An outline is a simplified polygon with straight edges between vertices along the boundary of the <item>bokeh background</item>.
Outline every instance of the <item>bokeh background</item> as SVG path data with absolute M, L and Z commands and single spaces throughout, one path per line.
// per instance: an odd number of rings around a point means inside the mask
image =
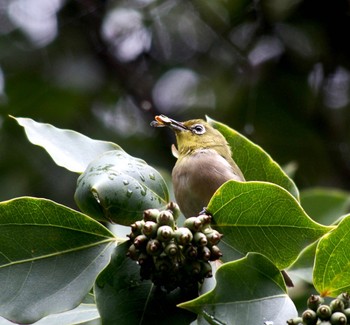
M 277 162 L 293 171 L 295 180 L 300 189 L 318 186 L 327 186 L 350 190 L 350 109 L 350 5 L 349 1 L 283 0 L 193 0 L 167 0 L 163 1 L 141 0 L 111 1 L 103 0 L 0 0 L 0 201 L 23 195 L 44 197 L 74 207 L 73 195 L 77 176 L 55 165 L 44 150 L 32 145 L 27 141 L 23 131 L 8 115 L 28 117 L 60 127 L 76 130 L 92 138 L 116 142 L 132 155 L 142 158 L 155 167 L 170 172 L 175 161 L 170 152 L 170 146 L 174 141 L 172 134 L 166 130 L 153 129 L 148 125 L 156 114 L 165 114 L 179 120 L 209 116 L 231 126 L 264 148 Z

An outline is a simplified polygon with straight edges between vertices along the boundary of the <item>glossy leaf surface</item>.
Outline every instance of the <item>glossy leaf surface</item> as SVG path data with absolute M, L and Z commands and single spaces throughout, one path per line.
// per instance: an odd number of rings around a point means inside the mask
M 105 153 L 89 164 L 85 172 L 79 177 L 75 194 L 75 199 L 80 209 L 87 214 L 99 220 L 105 220 L 127 226 L 136 221 L 141 219 L 143 210 L 151 208 L 159 208 L 165 205 L 169 199 L 169 195 L 165 181 L 159 173 L 144 161 L 133 157 L 121 150 L 114 150 Z
M 246 182 L 228 181 L 214 194 L 208 206 L 208 211 L 213 215 L 216 226 L 220 232 L 224 234 L 222 241 L 236 250 L 245 254 L 249 252 L 260 252 L 270 259 L 281 269 L 288 267 L 297 257 L 303 248 L 315 241 L 332 228 L 323 226 L 310 219 L 293 196 L 281 187 L 271 183 L 257 182 Z
M 15 118 L 18 124 L 23 127 L 30 142 L 36 145 L 43 147 L 49 154 L 56 164 L 73 172 L 82 173 L 90 162 L 103 153 L 112 150 L 122 150 L 119 146 L 111 142 L 94 140 L 84 135 L 74 131 L 61 129 L 49 124 L 37 122 L 29 118 Z
M 346 216 L 334 230 L 322 237 L 317 246 L 316 251 L 314 271 L 313 273 L 314 285 L 318 292 L 322 295 L 334 297 L 343 292 L 350 292 L 350 249 L 350 215 Z
M 0 315 L 14 322 L 27 324 L 32 323 L 49 314 L 62 312 L 73 308 L 80 304 L 91 288 L 97 276 L 109 261 L 111 250 L 114 246 L 115 238 L 107 229 L 89 217 L 63 206 L 48 200 L 25 197 L 0 203 L 0 280 L 2 291 L 0 298 Z
M 216 285 L 214 289 L 203 295 L 191 301 L 180 304 L 179 307 L 187 309 L 199 314 L 198 324 L 228 324 L 232 325 L 251 324 L 263 324 L 267 322 L 276 325 L 286 324 L 286 320 L 294 317 L 298 314 L 293 303 L 286 293 L 286 289 L 280 271 L 263 255 L 251 253 L 239 260 L 227 263 L 220 267 L 216 273 Z

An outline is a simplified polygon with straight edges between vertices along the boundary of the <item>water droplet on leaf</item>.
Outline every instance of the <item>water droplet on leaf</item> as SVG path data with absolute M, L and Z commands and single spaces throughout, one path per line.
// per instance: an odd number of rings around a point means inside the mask
M 151 180 L 155 180 L 155 176 L 152 172 L 151 174 L 150 172 L 149 177 Z
M 132 195 L 133 193 L 133 191 L 132 190 L 128 189 L 126 194 L 129 199 Z
M 124 181 L 123 179 L 123 184 L 125 185 L 129 185 L 129 181 L 125 179 Z

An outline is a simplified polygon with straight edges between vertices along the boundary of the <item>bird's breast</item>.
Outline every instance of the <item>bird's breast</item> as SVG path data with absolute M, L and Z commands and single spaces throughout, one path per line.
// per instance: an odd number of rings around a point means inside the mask
M 231 179 L 242 180 L 238 175 L 234 173 L 233 169 L 229 162 L 214 150 L 210 149 L 201 149 L 190 154 L 179 158 L 173 170 L 172 175 L 174 189 L 176 200 L 185 216 L 188 217 L 198 214 L 208 203 L 215 191 L 225 182 Z

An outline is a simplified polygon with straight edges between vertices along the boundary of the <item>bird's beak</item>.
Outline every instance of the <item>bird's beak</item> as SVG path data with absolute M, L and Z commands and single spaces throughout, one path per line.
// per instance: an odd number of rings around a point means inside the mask
M 182 123 L 169 118 L 167 116 L 163 115 L 157 115 L 159 116 L 155 116 L 155 120 L 151 122 L 151 126 L 156 127 L 169 127 L 173 129 L 173 130 L 184 131 L 188 130 L 188 128 Z

